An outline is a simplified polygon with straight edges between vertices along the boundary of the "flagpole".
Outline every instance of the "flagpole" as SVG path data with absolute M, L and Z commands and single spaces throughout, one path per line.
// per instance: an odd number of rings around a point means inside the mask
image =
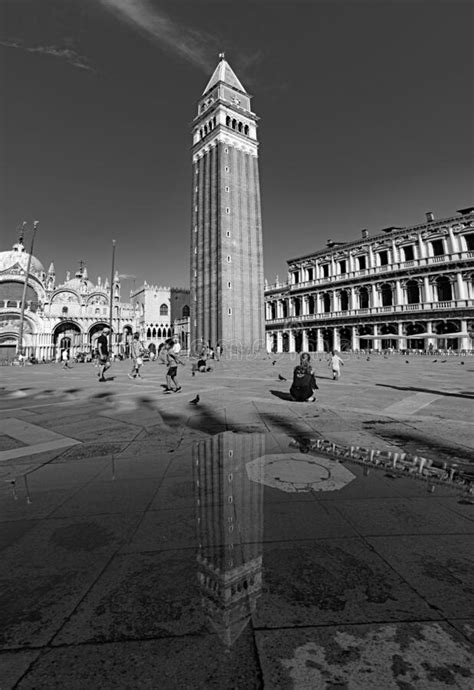
M 109 341 L 109 350 L 112 355 L 113 331 L 113 309 L 114 287 L 115 261 L 115 253 L 116 241 L 112 239 L 112 261 L 111 270 L 110 293 L 110 301 L 109 324 L 110 328 Z
M 35 221 L 33 224 L 33 233 L 31 241 L 30 252 L 28 258 L 24 282 L 20 316 L 19 330 L 17 348 L 17 355 L 23 354 L 23 343 L 24 321 L 24 317 L 25 305 L 29 275 L 34 246 L 35 235 L 40 221 Z M 22 234 L 26 227 L 26 223 L 23 223 Z

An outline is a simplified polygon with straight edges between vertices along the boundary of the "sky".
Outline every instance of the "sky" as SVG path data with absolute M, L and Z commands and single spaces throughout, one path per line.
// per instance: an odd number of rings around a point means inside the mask
M 126 287 L 147 283 L 188 288 L 191 199 L 191 124 L 199 98 L 222 52 L 252 98 L 252 109 L 260 117 L 258 133 L 264 243 L 264 273 L 269 282 L 286 277 L 287 260 L 322 248 L 328 239 L 344 242 L 358 238 L 365 227 L 373 235 L 386 226 L 422 223 L 428 210 L 440 219 L 473 204 L 473 68 L 472 37 L 473 3 L 459 0 L 171 0 L 0 0 L 0 75 L 2 106 L 0 110 L 0 249 L 7 250 L 17 240 L 19 224 L 39 220 L 34 253 L 47 268 L 53 260 L 59 282 L 83 260 L 92 279 L 110 274 L 112 240 L 116 240 L 115 262 Z

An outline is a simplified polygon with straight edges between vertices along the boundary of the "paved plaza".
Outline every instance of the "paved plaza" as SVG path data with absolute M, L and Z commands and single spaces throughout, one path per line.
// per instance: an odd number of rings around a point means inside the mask
M 156 361 L 144 365 L 142 381 L 129 380 L 130 362 L 116 362 L 107 373 L 111 380 L 100 384 L 92 364 L 78 364 L 69 370 L 53 364 L 3 368 L 0 399 L 1 611 L 0 688 L 317 688 L 380 689 L 472 688 L 474 684 L 474 497 L 457 485 L 431 482 L 343 459 L 339 462 L 313 450 L 302 454 L 301 443 L 325 439 L 339 445 L 408 453 L 460 466 L 474 462 L 474 357 L 346 356 L 340 381 L 332 381 L 326 358 L 313 355 L 319 387 L 316 403 L 293 403 L 287 398 L 296 356 L 278 355 L 251 359 L 214 362 L 214 371 L 192 375 L 190 363 L 178 370 L 182 392 L 164 394 L 165 367 Z

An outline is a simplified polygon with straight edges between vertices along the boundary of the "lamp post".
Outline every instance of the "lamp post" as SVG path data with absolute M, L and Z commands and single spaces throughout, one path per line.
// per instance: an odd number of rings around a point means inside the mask
M 24 314 L 28 280 L 34 246 L 34 242 L 39 222 L 40 221 L 34 221 L 33 226 L 33 232 L 31 240 L 30 251 L 28 258 L 24 282 L 21 306 L 19 329 L 17 347 L 17 355 L 22 354 L 23 352 L 23 343 L 24 321 Z M 24 222 L 22 232 L 26 231 L 26 222 Z
M 115 261 L 115 251 L 116 241 L 112 239 L 112 262 L 111 269 L 110 292 L 110 302 L 109 323 L 110 327 L 109 342 L 109 350 L 112 355 L 113 331 L 112 321 L 113 319 L 113 309 L 114 287 Z

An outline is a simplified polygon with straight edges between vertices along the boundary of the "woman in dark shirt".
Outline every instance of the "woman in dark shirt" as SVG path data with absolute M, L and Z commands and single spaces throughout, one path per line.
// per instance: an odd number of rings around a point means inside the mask
M 293 374 L 293 382 L 290 391 L 291 399 L 302 402 L 304 401 L 311 402 L 315 401 L 314 391 L 318 388 L 310 361 L 310 355 L 307 353 L 302 353 L 300 359 L 300 364 L 295 367 Z

